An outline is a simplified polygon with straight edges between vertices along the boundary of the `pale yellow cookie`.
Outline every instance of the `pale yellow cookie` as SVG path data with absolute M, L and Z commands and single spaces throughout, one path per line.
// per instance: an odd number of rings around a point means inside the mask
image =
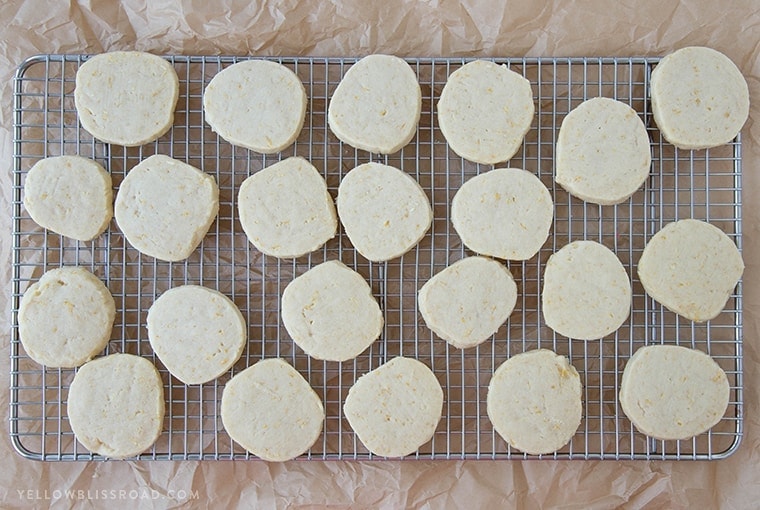
M 476 253 L 511 260 L 526 260 L 534 256 L 547 240 L 552 222 L 554 209 L 551 195 L 545 185 L 532 173 L 516 168 L 505 168 L 488 171 L 466 181 L 455 194 L 451 207 L 451 222 L 464 245 Z
M 105 231 L 113 215 L 113 198 L 111 177 L 100 164 L 90 159 L 77 156 L 66 155 L 41 159 L 29 170 L 24 182 L 24 206 L 31 217 L 39 225 L 56 233 L 81 241 L 90 241 Z
M 517 287 L 509 269 L 500 262 L 482 257 L 468 257 L 454 263 L 434 276 L 423 285 L 418 294 L 419 310 L 427 326 L 439 336 L 457 348 L 468 348 L 479 344 L 490 338 L 508 318 L 514 308 L 517 298 Z
M 487 398 L 487 413 L 497 433 L 514 448 L 532 455 L 552 453 L 568 443 L 580 424 L 582 416 L 582 387 L 579 375 L 567 358 L 545 349 L 537 349 L 512 356 L 496 369 L 489 384 Z
M 219 205 L 219 190 L 213 177 L 187 164 L 164 155 L 153 155 L 132 168 L 120 185 L 114 205 L 115 219 L 121 231 L 132 246 L 142 253 L 166 261 L 180 261 L 190 256 L 206 234 L 217 214 Z
M 602 338 L 615 331 L 623 324 L 630 314 L 632 294 L 630 279 L 624 267 L 616 255 L 606 247 L 594 241 L 575 241 L 563 247 L 549 258 L 545 267 L 542 294 L 542 310 L 547 325 L 558 333 L 571 338 L 586 340 Z
M 681 149 L 703 149 L 726 144 L 735 138 L 747 120 L 749 113 L 749 89 L 746 81 L 737 67 L 727 56 L 713 49 L 704 47 L 686 47 L 667 55 L 652 70 L 650 87 L 652 110 L 656 124 L 666 140 Z
M 150 344 L 153 350 L 172 375 L 185 384 L 200 384 L 211 381 L 229 370 L 241 356 L 247 340 L 247 326 L 240 310 L 227 296 L 215 290 L 195 285 L 182 285 L 168 290 L 156 299 L 149 309 L 146 322 Z
M 238 193 L 238 207 L 241 225 L 250 242 L 262 253 L 280 258 L 291 258 L 298 257 L 318 249 L 335 236 L 337 228 L 337 220 L 335 208 L 324 179 L 308 161 L 299 157 L 291 157 L 254 173 L 243 182 Z
M 726 374 L 710 356 L 698 350 L 672 345 L 652 345 L 639 348 L 625 365 L 620 388 L 620 404 L 625 414 L 639 431 L 654 438 L 666 440 L 687 439 L 705 432 L 719 422 L 726 410 L 729 402 L 730 388 Z
M 584 102 L 569 113 L 562 122 L 556 145 L 556 166 L 555 181 L 571 194 L 585 201 L 602 205 L 618 204 L 630 198 L 644 183 L 649 175 L 651 158 L 648 134 L 643 122 L 632 108 L 625 103 L 608 98 L 598 97 Z
M 531 85 L 527 79 L 503 65 L 484 60 L 476 60 L 466 64 L 452 73 L 448 78 L 437 105 L 439 126 L 452 150 L 459 156 L 477 163 L 492 164 L 509 160 L 519 149 L 532 123 L 535 110 Z
M 78 370 L 70 386 L 67 401 L 68 421 L 77 440 L 90 451 L 110 458 L 119 459 L 135 456 L 150 448 L 161 434 L 165 409 L 163 385 L 160 375 L 154 365 L 146 359 L 135 355 L 119 353 L 96 359 L 87 363 Z
M 734 243 L 723 231 L 711 224 L 693 219 L 686 219 L 668 224 L 653 236 L 646 245 L 639 261 L 637 271 L 642 284 L 648 294 L 670 310 L 688 319 L 698 322 L 703 322 L 714 318 L 722 311 L 743 273 L 744 265 L 741 254 Z
M 354 358 L 370 346 L 380 335 L 384 322 L 383 315 L 369 285 L 363 277 L 336 259 L 315 266 L 289 283 L 283 293 L 281 303 L 281 315 L 284 326 L 292 339 L 307 354 L 317 359 L 336 361 L 344 361 Z
M 366 56 L 351 66 L 343 77 L 331 98 L 328 109 L 328 121 L 331 131 L 343 142 L 356 148 L 372 152 L 387 154 L 394 153 L 410 142 L 416 132 L 421 110 L 421 90 L 414 71 L 403 59 L 394 56 L 377 54 Z
M 139 146 L 157 139 L 172 127 L 179 91 L 179 79 L 172 65 L 163 58 L 148 53 L 133 51 L 117 51 L 93 56 L 82 64 L 76 73 L 75 104 L 82 127 L 100 141 L 128 146 Z
M 41 276 L 40 280 L 29 287 L 21 298 L 18 315 L 19 336 L 26 353 L 37 362 L 49 367 L 75 367 L 81 365 L 103 350 L 110 339 L 115 316 L 115 303 L 112 295 L 100 279 L 86 269 L 79 267 L 64 267 L 48 271 Z
M 417 181 L 409 175 L 396 168 L 378 163 L 365 163 L 351 170 L 341 181 L 338 192 L 337 204 L 338 214 L 347 236 L 358 252 L 370 261 L 385 261 L 401 256 L 416 246 L 431 226 L 433 215 L 432 207 L 425 193 Z
M 387 457 L 400 457 L 411 454 L 431 439 L 441 418 L 443 403 L 443 391 L 435 375 L 425 364 L 412 358 L 396 357 L 379 367 L 361 376 L 350 389 L 342 409 L 350 425 L 364 445 L 374 454 Z
M 255 59 L 235 63 L 215 75 L 206 87 L 203 97 L 205 120 L 219 136 L 231 143 L 265 154 L 276 153 L 288 147 L 296 140 L 303 126 L 307 103 L 306 91 L 301 81 L 295 73 L 285 66 L 273 61 Z
M 292 459 L 306 452 L 315 442 L 320 435 L 325 417 L 324 409 L 321 400 L 300 373 L 282 359 L 267 359 L 258 362 L 237 374 L 226 384 L 222 395 L 220 412 L 223 425 L 230 437 L 250 452 L 264 460 L 277 462 Z

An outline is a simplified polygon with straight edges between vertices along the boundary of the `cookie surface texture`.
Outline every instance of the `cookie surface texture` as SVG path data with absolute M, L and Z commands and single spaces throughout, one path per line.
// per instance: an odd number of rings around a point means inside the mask
M 537 349 L 512 356 L 496 369 L 489 384 L 487 398 L 487 414 L 497 433 L 510 445 L 525 453 L 533 455 L 552 453 L 566 445 L 571 439 L 581 422 L 582 414 L 581 381 L 576 369 L 570 364 L 567 358 L 545 349 Z
M 290 146 L 297 138 L 303 126 L 307 104 L 307 97 L 303 84 L 296 74 L 284 65 L 268 60 L 248 60 L 236 63 L 224 69 L 214 76 L 205 89 L 203 97 L 205 120 L 219 136 L 230 143 L 265 154 L 276 153 Z
M 551 256 L 545 265 L 542 298 L 543 315 L 547 325 L 555 331 L 570 338 L 588 340 L 601 338 L 616 331 L 630 315 L 632 292 L 630 279 L 624 267 L 616 255 L 606 247 L 594 241 L 575 241 L 565 246 Z
M 213 177 L 187 164 L 164 155 L 152 155 L 130 170 L 120 185 L 114 205 L 114 213 L 117 224 L 131 245 L 142 253 L 166 261 L 180 261 L 190 256 L 206 234 L 217 214 L 219 205 L 219 190 Z
M 450 75 L 443 89 L 437 106 L 439 126 L 452 150 L 458 155 L 476 163 L 493 164 L 509 160 L 519 149 L 533 121 L 535 110 L 531 85 L 526 78 L 502 65 L 483 60 L 476 60 L 462 66 Z
M 743 273 L 744 263 L 736 245 L 723 231 L 711 224 L 693 219 L 686 219 L 668 224 L 653 236 L 645 246 L 637 267 L 638 275 L 644 288 L 648 294 L 671 311 L 696 322 L 703 322 L 714 318 L 722 311 Z
M 172 65 L 163 58 L 148 53 L 133 51 L 117 51 L 93 56 L 81 65 L 76 73 L 75 105 L 82 127 L 100 141 L 127 146 L 139 146 L 155 140 L 167 132 L 172 125 L 179 92 L 179 79 Z
M 533 257 L 547 240 L 553 217 L 553 203 L 551 195 L 545 185 L 532 173 L 516 168 L 502 168 L 488 171 L 466 181 L 455 194 L 451 207 L 451 221 L 462 242 L 470 249 L 478 254 L 511 260 L 525 260 Z
M 514 308 L 517 298 L 517 287 L 510 271 L 504 264 L 488 258 L 475 256 L 461 259 L 440 272 L 427 281 L 420 290 L 418 296 L 419 310 L 428 327 L 439 336 L 457 348 L 468 348 L 479 344 L 491 337 L 508 318 Z
M 431 226 L 433 215 L 432 207 L 424 191 L 413 177 L 394 167 L 377 163 L 365 163 L 351 170 L 342 179 L 339 188 L 337 202 L 338 214 L 345 231 L 353 246 L 367 259 L 373 261 L 385 261 L 401 256 L 416 246 Z
M 704 149 L 728 143 L 736 137 L 747 120 L 749 113 L 749 93 L 748 84 L 735 64 L 725 55 L 713 49 L 704 47 L 686 47 L 667 55 L 657 64 L 652 72 L 650 86 L 652 110 L 655 122 L 666 140 L 681 149 Z
M 585 201 L 602 205 L 618 204 L 628 199 L 644 184 L 650 172 L 651 154 L 646 127 L 635 111 L 625 103 L 608 98 L 598 97 L 584 102 L 569 113 L 562 122 L 556 146 L 556 182 L 571 194 Z
M 324 179 L 308 161 L 299 157 L 291 157 L 254 173 L 243 182 L 238 193 L 238 206 L 241 225 L 250 242 L 262 253 L 279 258 L 291 258 L 298 257 L 318 249 L 335 236 L 337 227 L 337 218 L 334 204 Z
M 401 457 L 413 453 L 431 439 L 441 418 L 443 403 L 443 390 L 433 372 L 424 364 L 414 359 L 402 357 L 397 357 L 360 377 L 349 390 L 343 409 L 350 425 L 361 441 L 373 454 L 388 457 Z
M 278 462 L 292 459 L 306 452 L 314 443 L 320 435 L 325 417 L 322 401 L 301 374 L 284 360 L 277 358 L 259 361 L 236 375 L 226 384 L 222 395 L 220 412 L 223 425 L 230 437 L 250 452 L 264 460 Z
M 247 326 L 239 309 L 227 296 L 215 290 L 195 285 L 184 285 L 170 289 L 157 298 L 148 311 L 147 324 L 149 340 L 153 350 L 172 375 L 185 384 L 199 384 L 211 381 L 226 372 L 240 357 L 247 341 Z
M 626 415 L 640 432 L 655 438 L 664 440 L 687 439 L 705 432 L 719 422 L 725 412 L 729 402 L 730 388 L 726 374 L 710 356 L 701 351 L 674 345 L 650 345 L 638 349 L 626 364 L 623 374 L 620 390 L 620 404 Z
M 100 358 L 87 363 L 79 369 L 70 385 L 67 404 L 69 423 L 78 441 L 90 451 L 111 458 L 118 459 L 136 456 L 150 448 L 161 434 L 165 409 L 163 385 L 160 375 L 154 365 L 146 359 L 135 355 L 118 353 Z
M 295 343 L 307 354 L 317 359 L 333 361 L 345 361 L 356 357 L 379 337 L 384 323 L 383 315 L 369 285 L 363 277 L 339 261 L 333 260 L 318 265 L 291 281 L 283 292 L 281 303 L 281 315 L 284 326 Z
M 18 317 L 20 339 L 28 355 L 37 362 L 48 367 L 75 367 L 84 363 L 104 349 L 110 338 L 115 317 L 115 302 L 110 292 L 100 279 L 86 269 L 79 267 L 64 267 L 48 271 L 35 283 L 26 290 L 20 302 Z
M 24 182 L 24 207 L 35 222 L 41 226 L 56 233 L 81 241 L 90 241 L 105 231 L 113 215 L 113 197 L 111 176 L 95 161 L 84 157 L 66 155 L 41 159 L 29 170 Z
M 396 152 L 409 143 L 415 135 L 421 112 L 421 90 L 414 71 L 403 59 L 394 56 L 375 54 L 363 58 L 351 66 L 343 77 L 331 98 L 328 109 L 328 121 L 331 131 L 343 142 L 358 149 L 384 154 L 390 154 Z

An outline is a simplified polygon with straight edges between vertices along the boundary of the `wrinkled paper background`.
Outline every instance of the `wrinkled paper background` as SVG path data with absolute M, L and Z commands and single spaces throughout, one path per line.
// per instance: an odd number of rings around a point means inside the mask
M 710 462 L 456 461 L 301 462 L 270 464 L 262 462 L 175 462 L 42 463 L 24 460 L 13 451 L 8 434 L 8 356 L 0 356 L 2 431 L 0 439 L 0 507 L 119 507 L 174 508 L 255 506 L 260 507 L 366 506 L 390 508 L 410 507 L 643 508 L 755 508 L 760 497 L 760 397 L 757 383 L 760 373 L 760 118 L 760 4 L 755 0 L 729 2 L 656 0 L 536 2 L 530 0 L 495 2 L 438 0 L 370 3 L 335 0 L 303 3 L 296 0 L 256 2 L 229 0 L 213 7 L 201 1 L 150 0 L 45 2 L 41 0 L 9 0 L 0 6 L 0 155 L 4 171 L 0 173 L 1 202 L 0 229 L 0 306 L 9 325 L 11 263 L 12 73 L 25 57 L 40 53 L 93 53 L 121 49 L 137 49 L 159 54 L 326 56 L 359 56 L 379 51 L 404 56 L 606 56 L 663 55 L 686 45 L 708 45 L 728 54 L 748 79 L 752 105 L 749 120 L 744 129 L 743 195 L 744 297 L 745 436 L 739 451 L 726 460 Z M 0 338 L 0 351 L 8 354 L 8 327 Z M 128 491 L 137 489 L 148 499 L 130 500 Z M 62 489 L 74 489 L 74 498 L 56 497 Z M 123 489 L 128 499 L 118 498 Z

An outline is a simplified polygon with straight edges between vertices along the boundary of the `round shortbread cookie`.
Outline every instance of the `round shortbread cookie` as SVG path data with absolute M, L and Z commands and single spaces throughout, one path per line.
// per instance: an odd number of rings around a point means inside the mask
M 625 201 L 643 185 L 649 175 L 651 160 L 649 141 L 645 125 L 634 110 L 626 104 L 609 98 L 598 97 L 584 102 L 568 114 L 562 122 L 556 145 L 556 170 L 555 181 L 571 194 L 583 200 L 600 205 L 613 205 Z
M 509 160 L 519 149 L 531 125 L 535 109 L 530 81 L 504 66 L 483 60 L 476 60 L 464 65 L 450 75 L 444 87 L 437 105 L 439 126 L 452 150 L 458 155 L 475 163 L 492 164 Z
M 556 332 L 570 338 L 588 340 L 601 338 L 617 330 L 629 316 L 631 307 L 632 293 L 631 284 L 628 274 L 617 256 L 609 249 L 594 241 L 574 241 L 550 256 L 545 266 L 542 296 L 542 308 L 546 324 Z
M 153 155 L 132 168 L 120 185 L 114 205 L 114 213 L 117 224 L 131 245 L 144 254 L 166 261 L 179 261 L 187 258 L 200 243 L 217 215 L 219 204 L 219 190 L 213 177 L 187 164 L 163 155 Z
M 496 369 L 489 384 L 487 396 L 487 412 L 494 429 L 510 446 L 528 454 L 535 455 L 552 453 L 561 448 L 569 442 L 580 424 L 582 416 L 582 387 L 579 375 L 567 358 L 547 349 L 537 349 L 512 356 Z
M 19 337 L 28 355 L 37 362 L 48 367 L 75 367 L 84 363 L 104 349 L 110 338 L 115 317 L 115 303 L 113 297 L 102 281 L 89 271 L 80 267 L 63 267 L 50 270 L 43 274 L 39 281 L 31 285 L 24 294 L 20 302 L 18 314 Z
M 107 227 L 113 215 L 113 198 L 111 177 L 100 164 L 90 159 L 77 156 L 58 156 L 40 160 L 29 170 L 24 183 L 24 206 L 33 220 L 42 227 L 64 236 L 81 241 L 89 241 L 100 235 Z
M 722 311 L 743 273 L 744 265 L 741 254 L 732 240 L 720 229 L 708 223 L 692 219 L 685 219 L 668 224 L 653 236 L 646 245 L 638 263 L 638 275 L 645 290 L 649 295 L 670 310 L 688 319 L 698 322 L 703 322 L 714 318 Z
M 727 56 L 713 49 L 704 47 L 685 47 L 664 57 L 655 67 L 652 73 L 650 86 L 652 110 L 656 124 L 666 140 L 681 149 L 703 149 L 726 144 L 737 136 L 749 116 L 749 89 L 746 81 L 737 67 Z
M 227 296 L 215 290 L 195 285 L 184 285 L 168 290 L 156 299 L 149 309 L 147 317 L 147 327 L 150 344 L 153 350 L 172 375 L 185 384 L 200 384 L 211 381 L 229 370 L 240 357 L 247 341 L 247 326 L 239 309 Z
M 358 252 L 370 261 L 385 261 L 401 256 L 417 245 L 430 227 L 433 216 L 432 208 L 426 194 L 414 178 L 394 167 L 377 163 L 367 163 L 358 166 L 349 172 L 341 181 L 338 192 L 337 204 L 338 214 L 348 237 Z
M 468 257 L 456 262 L 434 276 L 422 286 L 418 294 L 419 309 L 427 326 L 440 337 L 459 349 L 475 346 L 490 338 L 507 319 L 514 309 L 517 297 L 517 288 L 511 273 L 507 267 L 498 261 L 482 257 Z
M 545 185 L 532 173 L 516 168 L 493 169 L 466 181 L 455 194 L 451 207 L 451 220 L 455 229 L 465 246 L 477 253 L 510 260 L 525 260 L 534 256 L 547 239 L 553 218 L 553 203 L 551 195 Z
M 238 206 L 241 225 L 250 242 L 262 253 L 281 258 L 298 257 L 318 249 L 335 236 L 337 228 L 337 220 L 335 208 L 324 179 L 308 161 L 299 157 L 291 157 L 254 173 L 243 182 L 238 193 Z
M 730 387 L 726 374 L 710 356 L 698 350 L 672 345 L 650 345 L 638 349 L 626 364 L 621 381 L 619 400 L 621 407 L 626 415 L 640 432 L 657 439 L 668 440 L 687 439 L 705 432 L 719 422 L 726 410 L 729 402 Z
M 388 457 L 400 457 L 411 454 L 431 439 L 441 418 L 444 394 L 441 386 L 433 372 L 424 364 L 414 359 L 402 357 L 395 357 L 383 365 L 361 376 L 349 390 L 343 408 L 344 413 L 351 427 L 364 445 L 373 454 Z
M 416 132 L 421 110 L 421 90 L 414 71 L 403 59 L 388 55 L 368 55 L 352 65 L 342 78 L 330 101 L 328 109 L 328 121 L 331 131 L 343 142 L 356 148 L 376 153 L 389 154 L 396 152 L 409 143 Z
M 317 359 L 333 361 L 344 361 L 355 358 L 380 336 L 384 322 L 383 315 L 370 287 L 360 274 L 352 270 L 339 261 L 335 260 L 317 265 L 288 284 L 282 295 L 281 315 L 284 326 L 295 343 L 307 354 Z
M 250 452 L 264 460 L 278 462 L 292 459 L 306 452 L 315 442 L 320 435 L 325 417 L 324 409 L 321 400 L 301 374 L 285 361 L 281 359 L 267 359 L 258 362 L 236 375 L 226 384 L 222 395 L 220 412 L 223 425 L 230 437 Z
M 203 104 L 206 121 L 217 134 L 230 143 L 266 154 L 276 153 L 291 145 L 297 138 L 303 126 L 307 104 L 306 92 L 301 81 L 293 71 L 281 64 L 265 60 L 248 60 L 233 64 L 215 75 L 204 91 Z
M 128 146 L 139 146 L 155 140 L 167 132 L 172 125 L 179 92 L 179 79 L 172 65 L 162 58 L 151 54 L 134 51 L 118 51 L 93 56 L 81 65 L 76 74 L 76 84 L 74 94 L 76 110 L 83 128 L 101 141 Z
M 77 440 L 90 451 L 111 458 L 118 459 L 136 456 L 152 446 L 161 434 L 165 409 L 163 383 L 155 366 L 147 359 L 130 354 L 117 353 L 88 362 L 77 371 L 69 389 L 67 404 L 68 420 Z

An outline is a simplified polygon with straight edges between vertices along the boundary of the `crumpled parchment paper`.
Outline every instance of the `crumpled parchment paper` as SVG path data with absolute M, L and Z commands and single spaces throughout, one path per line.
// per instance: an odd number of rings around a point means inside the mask
M 5 171 L 0 173 L 4 215 L 0 215 L 0 286 L 0 306 L 10 324 L 12 116 L 12 75 L 24 58 L 39 53 L 93 53 L 121 49 L 139 49 L 159 54 L 353 56 L 382 52 L 406 56 L 599 56 L 663 55 L 686 45 L 707 45 L 726 53 L 739 67 L 749 82 L 751 98 L 750 118 L 743 131 L 743 249 L 746 266 L 744 285 L 744 440 L 738 452 L 726 460 L 713 462 L 475 461 L 292 462 L 274 465 L 261 462 L 175 462 L 42 463 L 25 460 L 14 452 L 8 436 L 9 357 L 0 356 L 0 405 L 3 421 L 0 455 L 5 461 L 0 473 L 0 504 L 3 508 L 92 506 L 157 508 L 296 507 L 333 505 L 337 507 L 608 508 L 754 508 L 760 498 L 760 417 L 760 399 L 756 382 L 760 376 L 760 122 L 760 37 L 760 6 L 753 0 L 724 3 L 702 0 L 670 1 L 653 0 L 605 2 L 599 0 L 558 2 L 448 0 L 381 2 L 300 2 L 296 0 L 222 3 L 156 1 L 144 2 L 10 0 L 0 5 L 0 155 Z M 0 349 L 8 353 L 9 333 L 4 332 Z

